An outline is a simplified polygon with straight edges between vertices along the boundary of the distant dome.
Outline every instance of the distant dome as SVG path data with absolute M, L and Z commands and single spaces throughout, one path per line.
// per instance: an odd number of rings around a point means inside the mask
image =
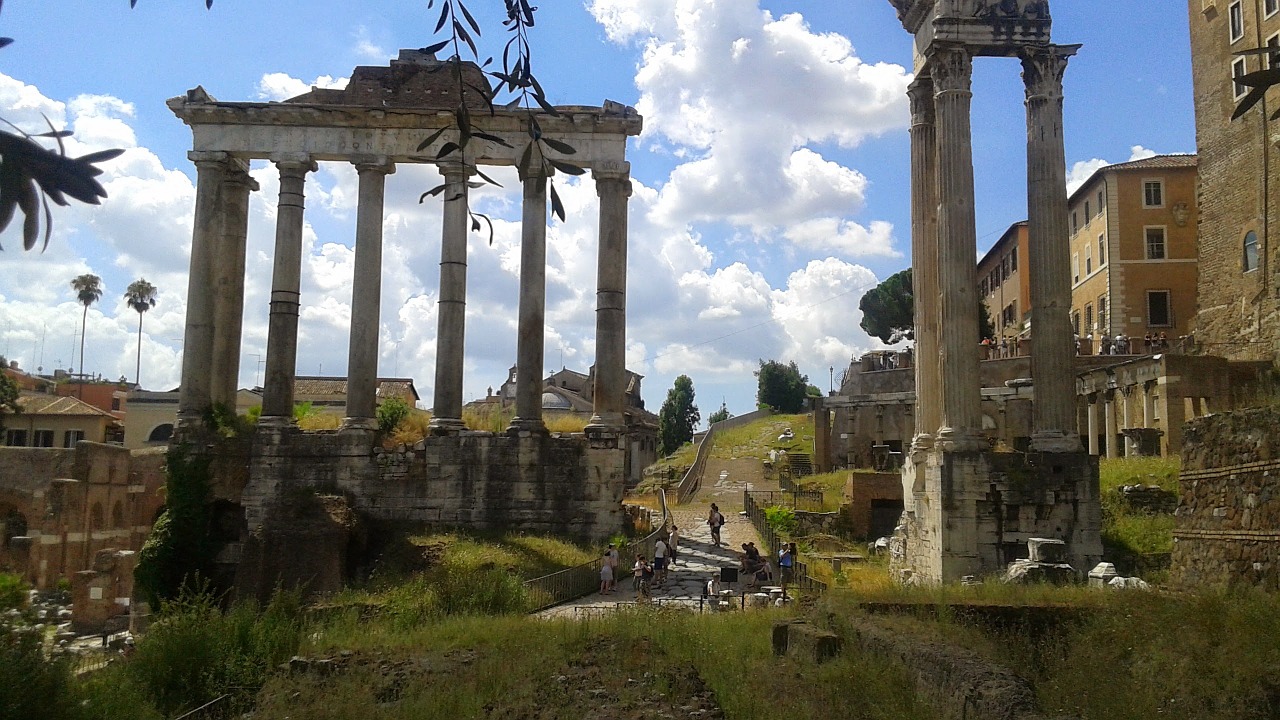
M 542 405 L 543 409 L 568 410 L 573 408 L 567 399 L 555 393 L 546 392 L 542 394 Z

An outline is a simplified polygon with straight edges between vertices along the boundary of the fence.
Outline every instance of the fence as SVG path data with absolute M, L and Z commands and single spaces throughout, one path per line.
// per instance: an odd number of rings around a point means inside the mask
M 824 512 L 824 493 L 820 491 L 783 490 L 785 491 L 748 491 L 750 496 L 754 497 L 754 502 L 762 508 L 777 506 L 782 506 L 803 512 Z
M 596 592 L 600 585 L 600 560 L 596 558 L 587 563 L 526 581 L 523 586 L 536 604 L 533 613 Z M 649 534 L 619 549 L 623 563 L 641 553 L 651 557 L 654 543 L 659 537 L 666 537 L 670 523 L 670 517 L 665 491 L 659 489 L 659 498 L 662 511 L 662 519 Z
M 775 561 L 782 546 L 783 541 L 769 525 L 765 516 L 765 508 L 781 504 L 773 500 L 792 497 L 793 493 L 762 491 L 744 491 L 744 507 L 748 517 L 767 549 L 769 558 Z M 825 582 L 811 577 L 806 563 L 793 558 L 793 572 L 794 584 L 801 589 L 816 592 L 826 592 L 828 588 Z M 816 495 L 819 507 L 822 501 L 822 492 L 799 493 L 801 495 Z

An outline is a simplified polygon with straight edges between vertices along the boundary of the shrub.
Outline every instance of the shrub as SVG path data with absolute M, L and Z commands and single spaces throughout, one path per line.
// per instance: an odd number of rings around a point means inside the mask
M 65 660 L 47 660 L 44 655 L 41 634 L 37 631 L 0 624 L 0 720 L 28 720 L 35 717 L 44 720 L 60 720 L 74 717 L 76 708 L 70 685 L 70 670 Z
M 0 573 L 0 611 L 25 608 L 28 600 L 28 587 L 21 577 L 15 574 L 5 573 Z
M 402 422 L 409 417 L 412 409 L 402 398 L 392 396 L 383 400 L 376 410 L 379 434 L 383 437 L 389 437 Z
M 781 506 L 772 506 L 764 510 L 766 521 L 770 528 L 781 536 L 789 538 L 793 536 L 798 529 L 798 521 L 792 508 Z
M 159 607 L 162 601 L 176 597 L 186 581 L 198 576 L 209 577 L 215 550 L 209 536 L 210 513 L 208 505 L 209 485 L 209 459 L 202 457 L 192 457 L 185 446 L 175 445 L 168 452 L 166 467 L 166 510 L 155 523 L 140 553 L 134 579 L 138 589 L 154 607 Z

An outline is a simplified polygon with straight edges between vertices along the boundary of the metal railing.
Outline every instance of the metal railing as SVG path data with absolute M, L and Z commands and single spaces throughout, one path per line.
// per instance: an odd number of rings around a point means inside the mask
M 775 562 L 784 541 L 769 525 L 764 511 L 766 507 L 771 507 L 781 504 L 773 501 L 774 496 L 788 497 L 793 494 L 765 491 L 744 491 L 744 509 L 766 548 L 771 562 Z M 796 558 L 793 562 L 793 577 L 794 585 L 802 589 L 818 593 L 826 592 L 828 588 L 826 583 L 810 576 L 807 565 Z M 804 494 L 817 495 L 820 507 L 822 492 Z
M 535 605 L 531 612 L 535 612 L 594 593 L 600 588 L 600 559 L 596 558 L 584 564 L 525 581 L 524 586 Z M 652 556 L 654 542 L 660 537 L 666 538 L 671 519 L 665 491 L 658 489 L 662 516 L 660 521 L 649 534 L 618 549 L 623 563 L 641 553 Z
M 714 446 L 717 432 L 748 424 L 762 418 L 772 416 L 772 412 L 768 410 L 757 410 L 750 413 L 730 418 L 711 425 L 700 443 L 695 461 L 682 478 L 677 488 L 676 499 L 676 504 L 685 504 L 699 491 L 702 482 L 708 457 Z
M 747 491 L 757 505 L 763 508 L 778 506 L 787 507 L 797 511 L 806 512 L 823 512 L 825 497 L 823 491 L 787 490 L 780 491 Z

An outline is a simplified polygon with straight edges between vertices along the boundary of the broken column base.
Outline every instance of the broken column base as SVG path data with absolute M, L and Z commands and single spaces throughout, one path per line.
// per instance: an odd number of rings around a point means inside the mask
M 1092 568 L 1102 557 L 1097 459 L 1084 452 L 1057 453 L 949 452 L 937 449 L 914 454 L 903 468 L 903 486 L 912 495 L 892 547 L 891 567 L 895 577 L 910 577 L 913 583 L 928 584 L 959 582 L 964 576 L 989 576 L 1002 573 L 1015 560 L 1029 559 L 1028 541 L 1035 539 L 1062 540 L 1063 546 L 1051 564 L 1062 564 L 1077 568 Z

